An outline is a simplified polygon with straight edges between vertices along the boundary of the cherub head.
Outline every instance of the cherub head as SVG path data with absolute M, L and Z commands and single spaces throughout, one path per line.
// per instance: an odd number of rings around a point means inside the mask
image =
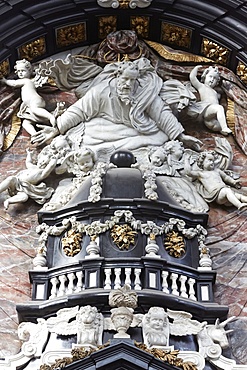
M 206 85 L 213 88 L 219 83 L 220 79 L 220 74 L 218 68 L 219 67 L 215 67 L 211 66 L 204 70 L 203 74 L 202 72 L 201 81 Z
M 215 168 L 215 155 L 213 151 L 206 151 L 201 153 L 200 153 L 198 157 L 197 162 L 198 167 L 202 169 L 207 171 L 212 170 Z
M 86 172 L 90 171 L 93 167 L 95 162 L 95 158 L 94 154 L 92 150 L 88 148 L 83 148 L 75 152 L 74 156 L 74 160 L 76 164 L 77 164 L 80 171 Z
M 172 159 L 179 160 L 182 158 L 184 151 L 183 143 L 177 140 L 171 140 L 164 144 L 164 149 L 167 154 L 168 158 L 170 156 Z
M 18 60 L 16 61 L 16 65 L 14 66 L 15 72 L 18 76 L 20 79 L 25 78 L 30 78 L 32 75 L 33 71 L 31 63 L 25 59 L 21 59 L 23 60 Z
M 155 330 L 160 330 L 161 332 L 166 325 L 167 327 L 167 314 L 163 308 L 159 307 L 151 307 L 146 315 L 146 320 L 150 327 L 151 328 Z
M 154 166 L 159 167 L 163 164 L 166 158 L 166 154 L 164 148 L 162 147 L 155 147 L 151 148 L 148 156 L 149 156 L 150 163 Z

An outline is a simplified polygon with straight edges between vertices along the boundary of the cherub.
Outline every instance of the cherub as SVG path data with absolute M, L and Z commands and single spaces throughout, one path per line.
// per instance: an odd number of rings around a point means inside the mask
M 33 72 L 31 63 L 25 59 L 16 61 L 15 67 L 16 73 L 19 79 L 15 80 L 2 78 L 1 81 L 5 84 L 11 87 L 17 88 L 21 88 L 21 93 L 22 103 L 20 109 L 17 116 L 23 119 L 22 125 L 25 130 L 32 136 L 37 133 L 35 126 L 34 128 L 35 123 L 45 123 L 49 122 L 54 128 L 56 125 L 56 117 L 45 109 L 46 104 L 43 98 L 37 93 L 34 79 L 32 77 Z
M 223 171 L 215 167 L 215 156 L 214 152 L 210 151 L 206 152 L 206 151 L 199 154 L 197 161 L 198 169 L 191 169 L 188 159 L 185 158 L 185 173 L 190 176 L 194 180 L 198 180 L 197 189 L 200 195 L 209 203 L 215 201 L 219 204 L 232 205 L 236 207 L 240 210 L 247 208 L 247 196 L 244 195 L 238 192 L 233 191 L 229 186 L 229 185 L 238 189 L 242 188 L 238 180 L 234 179 Z
M 215 88 L 218 84 L 220 80 L 220 74 L 218 68 L 210 66 L 209 68 L 205 69 L 201 77 L 201 83 L 197 77 L 198 70 L 203 66 L 199 65 L 194 67 L 190 74 L 190 81 L 193 86 L 198 90 L 200 97 L 200 102 L 194 103 L 190 106 L 188 112 L 190 116 L 192 112 L 198 113 L 199 117 L 202 115 L 205 125 L 210 129 L 214 131 L 218 131 L 224 135 L 227 135 L 231 133 L 230 129 L 227 125 L 226 118 L 223 106 L 219 104 L 220 95 Z
M 15 175 L 10 176 L 5 179 L 0 185 L 0 193 L 6 190 L 8 190 L 10 197 L 4 201 L 4 208 L 7 210 L 10 204 L 19 203 L 23 203 L 27 201 L 29 197 L 33 199 L 40 204 L 44 204 L 47 199 L 50 198 L 53 192 L 53 188 L 47 187 L 45 183 L 41 181 L 48 177 L 55 167 L 57 162 L 57 158 L 52 153 L 50 148 L 45 147 L 40 153 L 36 164 L 33 163 L 33 153 L 27 149 L 26 165 L 26 169 L 22 170 Z
M 143 322 L 142 321 L 143 331 L 144 343 L 149 347 L 165 346 L 165 347 L 169 345 L 169 325 L 168 316 L 164 309 L 160 307 L 151 307 L 146 315 L 144 315 Z
M 56 172 L 57 174 L 61 174 L 66 172 L 72 173 L 77 176 L 89 174 L 87 173 L 94 167 L 95 161 L 95 157 L 94 152 L 90 149 L 86 147 L 85 148 L 81 148 L 75 151 L 68 152 L 68 153 L 64 158 L 60 166 L 56 168 Z

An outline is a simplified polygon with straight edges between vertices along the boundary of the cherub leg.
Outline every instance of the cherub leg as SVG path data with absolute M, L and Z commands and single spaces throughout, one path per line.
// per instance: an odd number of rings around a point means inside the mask
M 25 129 L 28 134 L 30 134 L 31 138 L 34 134 L 38 133 L 37 132 L 34 127 L 34 123 L 33 123 L 30 121 L 26 119 L 24 119 L 22 123 L 23 128 Z
M 246 202 L 245 202 L 243 197 L 242 194 L 236 193 L 232 191 L 232 189 L 226 187 L 226 188 L 221 189 L 220 193 L 219 194 L 219 203 L 222 204 L 224 199 L 228 200 L 230 203 L 239 209 L 241 209 L 245 207 L 247 207 L 247 202 Z M 245 197 L 245 200 L 247 201 L 247 197 Z
M 33 113 L 42 119 L 43 118 L 48 119 L 46 120 L 50 120 L 49 121 L 54 128 L 56 121 L 56 120 L 55 116 L 44 108 L 39 107 L 35 107 L 34 109 L 33 107 Z
M 219 131 L 225 136 L 231 133 L 232 132 L 228 126 L 226 121 L 225 112 L 223 106 L 219 104 L 211 104 L 206 110 L 204 114 L 205 125 L 207 126 L 214 131 Z M 217 120 L 214 120 L 216 116 Z
M 26 193 L 22 192 L 18 192 L 17 194 L 12 197 L 11 197 L 4 201 L 4 208 L 7 210 L 9 206 L 9 204 L 19 203 L 23 203 L 27 201 L 29 197 L 28 196 Z
M 10 193 L 13 192 L 15 192 L 17 184 L 17 180 L 15 176 L 10 176 L 8 177 L 0 183 L 0 193 L 8 189 L 9 189 Z

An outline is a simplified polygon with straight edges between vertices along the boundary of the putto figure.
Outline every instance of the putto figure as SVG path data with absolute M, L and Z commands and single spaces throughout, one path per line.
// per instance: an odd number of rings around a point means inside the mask
M 34 79 L 32 79 L 33 70 L 30 62 L 25 59 L 23 59 L 16 61 L 15 69 L 18 79 L 16 80 L 2 78 L 2 82 L 7 85 L 11 87 L 17 88 L 21 88 L 21 95 L 22 103 L 19 111 L 18 116 L 23 119 L 22 125 L 25 130 L 32 136 L 36 134 L 35 123 L 49 123 L 53 126 L 55 126 L 56 117 L 45 109 L 46 104 L 44 99 L 37 93 Z
M 190 176 L 194 180 L 198 180 L 196 185 L 198 193 L 209 203 L 215 201 L 219 204 L 229 205 L 233 205 L 240 210 L 247 209 L 247 196 L 235 191 L 229 187 L 229 185 L 238 189 L 242 188 L 239 181 L 234 179 L 228 175 L 223 171 L 215 167 L 215 159 L 214 152 L 206 152 L 206 151 L 199 154 L 197 162 L 198 169 L 191 169 L 187 159 L 185 162 L 185 173 Z
M 193 104 L 189 109 L 189 115 L 193 112 L 202 117 L 206 126 L 213 131 L 217 131 L 223 134 L 223 135 L 227 135 L 231 133 L 230 129 L 227 125 L 226 118 L 223 106 L 219 104 L 220 94 L 216 91 L 215 87 L 219 84 L 220 78 L 220 74 L 218 68 L 210 66 L 209 68 L 205 69 L 201 77 L 201 83 L 197 77 L 198 70 L 203 66 L 199 65 L 194 67 L 190 74 L 190 80 L 192 85 L 198 90 L 200 98 L 199 102 Z
M 168 316 L 164 309 L 160 307 L 151 307 L 146 315 L 144 315 L 143 322 L 142 321 L 143 331 L 144 343 L 149 347 L 167 347 L 169 344 L 169 325 Z

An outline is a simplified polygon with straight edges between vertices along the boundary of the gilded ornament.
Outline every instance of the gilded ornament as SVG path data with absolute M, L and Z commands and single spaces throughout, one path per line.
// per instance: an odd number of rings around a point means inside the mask
M 236 74 L 237 72 L 237 75 L 243 83 L 247 84 L 247 66 L 243 63 L 239 61 L 238 64 Z
M 226 48 L 206 38 L 203 38 L 201 50 L 202 54 L 214 61 L 216 63 L 223 65 L 227 65 L 228 60 L 230 51 Z
M 135 31 L 138 36 L 140 36 L 144 38 L 148 38 L 149 34 L 149 17 L 141 16 L 134 16 L 132 17 L 131 18 L 131 29 Z
M 174 366 L 178 367 L 184 370 L 198 370 L 197 366 L 193 363 L 189 361 L 184 361 L 180 358 L 178 358 L 179 352 L 179 350 L 177 350 L 169 351 L 156 348 L 152 348 L 152 349 L 148 348 L 145 344 L 136 342 L 134 342 L 135 346 L 140 349 L 151 354 L 155 357 L 162 361 Z
M 85 22 L 77 24 L 76 24 L 56 29 L 56 42 L 58 47 L 63 47 L 80 43 L 86 41 L 86 26 Z
M 192 30 L 188 29 L 168 23 L 162 22 L 161 37 L 162 41 L 176 46 L 181 47 L 188 49 L 189 49 L 191 44 Z
M 127 250 L 131 247 L 129 246 L 135 244 L 135 237 L 138 233 L 132 229 L 129 225 L 125 224 L 123 225 L 116 225 L 112 228 L 111 232 L 111 236 L 113 241 L 120 250 Z
M 21 46 L 22 47 L 18 48 L 18 53 L 20 58 L 26 59 L 29 61 L 31 61 L 37 57 L 39 57 L 45 54 L 46 52 L 46 46 L 45 37 L 41 37 L 39 38 Z
M 178 232 L 173 231 L 169 233 L 168 233 L 166 237 L 166 241 L 164 243 L 166 250 L 168 250 L 170 255 L 174 257 L 179 258 L 185 253 L 185 245 L 183 237 L 178 234 Z
M 4 60 L 4 61 L 0 63 L 0 78 L 1 78 L 8 75 L 10 73 L 10 69 L 9 60 Z
M 67 231 L 65 235 L 62 239 L 61 241 L 62 243 L 62 247 L 64 252 L 67 256 L 72 257 L 79 253 L 81 250 L 81 246 L 82 234 L 77 232 L 74 232 L 76 231 L 72 229 L 68 231 Z
M 98 26 L 99 38 L 101 39 L 105 39 L 109 33 L 116 31 L 117 27 L 117 17 L 115 16 L 106 16 L 104 17 L 99 17 Z

